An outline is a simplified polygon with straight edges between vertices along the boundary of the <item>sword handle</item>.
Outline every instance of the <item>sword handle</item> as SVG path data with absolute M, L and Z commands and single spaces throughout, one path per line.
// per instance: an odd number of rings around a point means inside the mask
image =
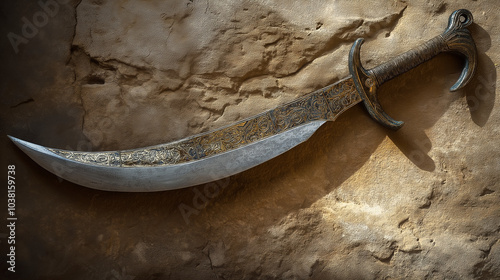
M 394 130 L 399 129 L 404 123 L 393 119 L 385 113 L 378 101 L 376 93 L 377 88 L 384 83 L 389 80 L 412 69 L 442 52 L 453 52 L 458 53 L 464 56 L 466 60 L 465 66 L 457 82 L 451 87 L 450 91 L 455 91 L 462 88 L 470 81 L 474 74 L 477 63 L 476 47 L 473 39 L 467 27 L 474 21 L 472 15 L 469 10 L 461 9 L 452 13 L 449 19 L 448 26 L 444 32 L 421 45 L 396 57 L 391 60 L 372 69 L 367 70 L 362 67 L 360 60 L 360 48 L 364 39 L 357 39 L 351 50 L 349 57 L 349 68 L 357 89 L 368 111 L 373 118 L 383 125 Z

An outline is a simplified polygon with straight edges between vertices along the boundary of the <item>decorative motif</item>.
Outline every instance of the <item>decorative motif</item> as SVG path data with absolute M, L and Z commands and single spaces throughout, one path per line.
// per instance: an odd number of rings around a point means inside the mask
M 451 87 L 450 91 L 455 91 L 465 86 L 473 77 L 477 63 L 477 53 L 474 41 L 467 27 L 473 22 L 473 17 L 470 11 L 464 9 L 460 9 L 452 13 L 449 20 L 447 29 L 441 34 L 417 47 L 402 54 L 372 69 L 366 69 L 362 66 L 360 58 L 360 48 L 363 42 L 363 39 L 356 40 L 351 49 L 349 56 L 349 69 L 357 90 L 363 101 L 368 112 L 372 118 L 384 126 L 394 130 L 401 128 L 404 123 L 401 121 L 397 121 L 386 114 L 379 102 L 376 94 L 378 87 L 385 82 L 410 70 L 427 61 L 442 52 L 453 52 L 461 54 L 465 57 L 466 61 L 463 71 L 457 82 Z
M 332 121 L 339 115 L 343 112 L 351 107 L 361 101 L 361 97 L 357 92 L 354 83 L 352 79 L 347 79 L 342 82 L 335 85 L 336 86 L 328 87 L 323 91 L 323 94 L 326 99 L 330 109 L 328 119 Z
M 69 151 L 56 149 L 48 148 L 48 150 L 62 157 L 76 161 L 86 163 L 97 165 L 106 166 L 120 166 L 120 151 L 100 152 L 89 152 Z
M 151 166 L 169 164 L 175 164 L 203 158 L 234 149 L 247 144 L 257 141 L 273 134 L 274 129 L 268 111 L 251 119 L 247 119 L 226 127 L 210 132 L 198 135 L 182 140 L 171 143 L 140 149 L 125 151 L 121 151 L 121 158 L 122 166 Z
M 200 134 L 184 139 L 170 143 L 132 150 L 105 152 L 85 152 L 67 151 L 55 149 L 48 149 L 58 155 L 79 162 L 96 165 L 129 167 L 146 166 L 156 166 L 177 164 L 205 158 L 232 150 L 265 139 L 265 138 L 309 122 L 320 120 L 333 120 L 341 113 L 362 100 L 357 93 L 352 79 L 349 78 L 301 97 L 289 103 L 284 104 L 273 109 L 250 118 L 242 120 L 234 124 L 206 133 Z
M 276 133 L 288 130 L 289 129 L 308 122 L 318 120 L 326 120 L 328 116 L 328 107 L 322 91 L 316 91 L 294 101 L 290 103 L 282 105 L 269 112 L 270 113 L 274 122 Z

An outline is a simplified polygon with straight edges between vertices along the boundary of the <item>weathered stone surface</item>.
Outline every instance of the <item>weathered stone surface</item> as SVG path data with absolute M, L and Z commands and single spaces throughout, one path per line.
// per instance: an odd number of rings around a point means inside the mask
M 465 89 L 452 94 L 448 90 L 461 72 L 462 60 L 446 53 L 380 87 L 380 101 L 390 115 L 407 123 L 399 132 L 389 132 L 372 121 L 362 106 L 355 106 L 333 123 L 324 124 L 310 140 L 284 155 L 245 172 L 214 183 L 169 192 L 136 194 L 99 192 L 65 182 L 47 173 L 3 138 L 2 166 L 17 164 L 17 278 L 128 279 L 491 279 L 500 276 L 500 148 L 500 119 L 497 70 L 500 62 L 499 17 L 496 1 L 381 1 L 375 5 L 359 1 L 315 1 L 284 4 L 279 1 L 55 1 L 40 1 L 53 4 L 49 8 L 36 2 L 0 4 L 6 24 L 1 26 L 2 34 L 23 34 L 24 18 L 39 25 L 22 44 L 12 44 L 6 36 L 2 45 L 2 76 L 1 131 L 42 145 L 76 150 L 123 149 L 162 143 L 215 128 L 252 115 L 339 80 L 348 74 L 347 55 L 354 40 L 360 37 L 367 39 L 361 54 L 366 67 L 372 67 L 441 33 L 451 12 L 461 7 L 471 10 L 477 23 L 470 27 L 477 44 L 479 58 L 477 76 Z M 48 14 L 46 24 L 34 16 L 42 11 Z

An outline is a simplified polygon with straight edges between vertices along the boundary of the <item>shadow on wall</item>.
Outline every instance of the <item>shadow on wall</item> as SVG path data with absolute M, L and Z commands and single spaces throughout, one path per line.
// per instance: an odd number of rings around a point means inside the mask
M 431 171 L 435 170 L 435 164 L 427 154 L 433 145 L 423 131 L 432 126 L 436 120 L 433 116 L 434 112 L 439 113 L 444 113 L 451 102 L 458 98 L 463 98 L 464 92 L 472 119 L 478 126 L 483 127 L 487 122 L 494 106 L 496 85 L 496 69 L 494 63 L 485 53 L 491 47 L 491 40 L 487 32 L 476 24 L 472 24 L 471 29 L 478 48 L 478 63 L 475 76 L 465 88 L 455 93 L 448 92 L 446 88 L 454 82 L 451 74 L 450 80 L 438 87 L 432 86 L 428 83 L 437 77 L 442 77 L 442 73 L 450 73 L 445 65 L 451 64 L 458 68 L 460 67 L 460 56 L 444 54 L 437 58 L 441 63 L 432 62 L 428 65 L 423 65 L 411 71 L 421 71 L 417 76 L 410 74 L 396 78 L 404 80 L 400 83 L 389 84 L 386 90 L 391 92 L 406 91 L 412 88 L 420 88 L 420 92 L 415 95 L 401 93 L 402 105 L 393 107 L 404 116 L 410 112 L 416 116 L 414 124 L 410 130 L 404 128 L 397 132 L 389 132 L 388 135 L 391 139 L 406 156 L 411 161 L 422 170 Z M 400 84 L 405 85 L 402 89 Z M 438 89 L 443 87 L 443 91 Z M 432 110 L 428 111 L 432 105 Z M 405 79 L 413 79 L 408 81 Z
M 483 127 L 487 122 L 493 109 L 495 102 L 496 83 L 497 77 L 496 68 L 494 62 L 485 53 L 491 48 L 491 38 L 487 31 L 477 24 L 473 24 L 470 28 L 476 42 L 478 50 L 478 68 L 476 73 L 476 77 L 472 80 L 470 85 L 466 89 L 466 96 L 472 120 L 479 126 Z
M 122 267 L 147 266 L 146 271 L 167 265 L 172 269 L 187 266 L 171 252 L 176 250 L 196 252 L 189 266 L 199 266 L 210 271 L 210 263 L 195 264 L 196 260 L 204 258 L 202 251 L 213 236 L 241 236 L 241 247 L 246 243 L 245 238 L 257 236 L 294 211 L 305 208 L 334 190 L 363 166 L 385 138 L 389 137 L 407 158 L 419 168 L 431 172 L 437 166 L 428 154 L 433 144 L 424 131 L 433 126 L 446 112 L 452 102 L 465 96 L 468 100 L 472 120 L 481 127 L 487 123 L 495 98 L 496 69 L 493 63 L 484 53 L 492 45 L 487 31 L 473 24 L 472 31 L 479 47 L 479 68 L 473 82 L 458 93 L 449 93 L 448 89 L 458 77 L 462 67 L 461 60 L 451 54 L 444 54 L 383 85 L 379 90 L 381 104 L 392 117 L 406 121 L 406 126 L 397 132 L 389 131 L 370 119 L 361 104 L 340 115 L 336 122 L 324 124 L 307 142 L 276 158 L 224 181 L 206 193 L 208 184 L 184 189 L 154 193 L 117 193 L 92 190 L 63 181 L 38 166 L 12 144 L 7 144 L 10 158 L 14 158 L 28 176 L 20 180 L 19 197 L 28 202 L 22 206 L 29 215 L 23 218 L 24 225 L 19 227 L 19 253 L 19 269 L 33 276 L 45 275 L 62 277 L 73 275 L 102 276 L 101 272 L 106 271 L 120 263 Z M 138 263 L 129 255 L 141 253 L 136 245 L 140 241 L 161 248 L 156 256 L 147 256 L 147 264 Z M 182 212 L 180 205 L 186 205 L 189 212 Z
M 59 183 L 58 179 L 32 162 L 12 145 L 12 149 L 33 178 L 26 187 L 31 189 L 22 195 L 33 198 L 33 190 L 40 186 L 50 198 L 43 203 L 54 203 L 50 205 L 34 203 L 33 207 L 40 210 L 37 215 L 50 216 L 52 220 L 31 219 L 34 229 L 50 226 L 53 230 L 26 237 L 26 247 L 37 239 L 39 250 L 27 250 L 26 259 L 22 260 L 28 264 L 37 263 L 44 251 L 52 251 L 55 259 L 65 260 L 53 265 L 53 272 L 65 269 L 61 266 L 96 262 L 112 264 L 112 259 L 122 255 L 131 254 L 125 249 L 119 249 L 110 256 L 108 250 L 95 242 L 90 242 L 71 257 L 66 255 L 64 246 L 58 249 L 43 246 L 55 246 L 46 242 L 49 235 L 74 244 L 78 240 L 68 240 L 68 232 L 80 231 L 79 236 L 102 236 L 113 239 L 114 232 L 119 235 L 120 248 L 126 248 L 129 241 L 131 246 L 142 238 L 163 246 L 188 240 L 198 240 L 201 252 L 205 241 L 211 234 L 223 236 L 241 233 L 242 236 L 262 234 L 267 228 L 294 211 L 307 207 L 339 186 L 363 165 L 386 137 L 390 137 L 397 146 L 418 168 L 432 172 L 436 165 L 427 154 L 433 144 L 423 131 L 432 127 L 446 111 L 451 102 L 464 96 L 462 92 L 450 94 L 447 90 L 455 81 L 443 78 L 443 73 L 452 73 L 444 77 L 458 77 L 462 67 L 455 56 L 444 54 L 389 82 L 379 90 L 380 100 L 389 114 L 406 122 L 406 127 L 398 132 L 391 132 L 371 120 L 361 104 L 341 115 L 337 121 L 325 124 L 306 142 L 279 157 L 230 178 L 219 192 L 197 206 L 194 201 L 197 195 L 206 193 L 203 185 L 185 189 L 155 193 L 115 193 L 92 190 L 66 182 Z M 181 203 L 197 209 L 186 218 L 179 210 Z M 85 267 L 74 267 L 67 273 L 80 273 Z M 38 270 L 49 276 L 46 264 Z M 475 90 L 469 88 L 478 85 L 469 85 L 466 91 Z M 490 112 L 481 112 L 482 117 Z

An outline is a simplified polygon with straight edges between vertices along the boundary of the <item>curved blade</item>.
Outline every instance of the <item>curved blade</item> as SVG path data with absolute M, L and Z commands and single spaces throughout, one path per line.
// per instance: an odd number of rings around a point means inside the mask
M 44 168 L 60 177 L 77 184 L 101 190 L 114 191 L 140 192 L 168 190 L 191 186 L 214 181 L 243 171 L 260 164 L 285 152 L 308 139 L 325 121 L 315 121 L 236 149 L 209 157 L 194 161 L 172 165 L 125 167 L 91 165 L 66 158 L 59 155 L 44 147 L 9 136 L 14 143 L 36 162 Z
M 209 182 L 230 176 L 256 166 L 285 152 L 305 141 L 326 121 L 333 120 L 341 113 L 361 101 L 354 87 L 352 79 L 348 78 L 333 85 L 306 95 L 296 100 L 255 116 L 217 130 L 197 135 L 170 143 L 131 150 L 119 151 L 91 152 L 69 151 L 44 147 L 9 136 L 14 143 L 36 162 L 47 170 L 68 181 L 95 189 L 111 191 L 141 192 L 171 190 Z

